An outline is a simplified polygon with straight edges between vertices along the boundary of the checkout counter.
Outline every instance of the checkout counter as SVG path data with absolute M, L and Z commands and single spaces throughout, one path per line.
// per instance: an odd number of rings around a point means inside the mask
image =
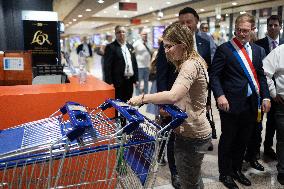
M 79 79 L 76 77 L 69 77 L 70 83 L 60 84 L 49 84 L 27 85 L 5 86 L 0 86 L 0 130 L 18 125 L 24 123 L 41 119 L 48 117 L 62 106 L 68 101 L 74 101 L 91 108 L 96 107 L 105 101 L 106 99 L 115 97 L 115 92 L 113 87 L 92 76 L 88 76 L 86 84 L 79 84 Z M 110 113 L 114 115 L 114 111 Z

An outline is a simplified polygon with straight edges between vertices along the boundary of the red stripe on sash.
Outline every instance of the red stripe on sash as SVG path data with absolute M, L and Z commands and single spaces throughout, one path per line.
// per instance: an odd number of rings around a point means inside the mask
M 260 91 L 260 87 L 258 79 L 256 72 L 256 71 L 250 58 L 249 57 L 249 56 L 243 45 L 235 38 L 233 38 L 233 40 L 235 43 L 240 49 L 244 55 L 248 63 L 253 74 L 259 89 Z

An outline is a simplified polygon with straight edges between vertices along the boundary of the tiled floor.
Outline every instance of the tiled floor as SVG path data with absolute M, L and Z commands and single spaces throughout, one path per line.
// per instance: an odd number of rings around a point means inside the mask
M 252 187 L 245 187 L 239 184 L 237 185 L 241 188 L 256 189 L 277 189 L 284 188 L 284 186 L 282 186 L 278 183 L 276 178 L 277 174 L 276 166 L 276 162 L 264 162 L 263 160 L 259 160 L 265 168 L 265 171 L 263 172 L 258 171 L 249 167 L 249 165 L 245 162 L 243 167 L 244 173 L 250 179 L 252 183 Z M 214 149 L 212 152 L 208 152 L 205 156 L 202 167 L 202 175 L 204 183 L 206 189 L 220 189 L 225 188 L 222 183 L 218 182 L 218 167 L 217 163 L 218 159 L 217 153 L 218 139 L 213 141 Z M 170 174 L 167 166 L 162 167 L 158 174 L 158 178 L 156 183 L 157 189 L 170 189 L 174 188 L 170 184 Z M 220 136 L 220 120 L 216 109 L 214 109 L 214 115 L 216 126 L 218 136 Z
M 244 172 L 247 177 L 252 181 L 252 187 L 245 187 L 238 184 L 240 188 L 257 189 L 277 189 L 284 188 L 284 186 L 282 186 L 278 183 L 276 178 L 277 174 L 276 166 L 276 162 L 265 162 L 262 160 L 259 161 L 265 166 L 265 171 L 261 172 L 250 168 L 245 162 L 244 165 Z M 208 152 L 205 156 L 202 167 L 202 175 L 205 186 L 206 189 L 221 189 L 226 188 L 218 180 L 218 175 L 219 177 L 218 171 L 217 158 L 217 153 L 218 139 L 213 141 L 214 149 L 212 152 Z M 155 189 L 171 189 L 173 188 L 170 183 L 170 175 L 168 167 L 169 166 L 159 167 L 159 170 L 157 180 L 155 185 Z M 102 76 L 101 71 L 100 56 L 96 55 L 94 58 L 94 65 L 91 74 L 99 78 L 103 77 Z M 218 137 L 220 136 L 220 119 L 217 111 L 213 104 L 213 113 L 217 131 Z M 142 112 L 145 113 L 145 111 L 142 107 Z M 154 116 L 148 115 L 152 118 Z M 263 151 L 263 147 L 261 150 Z M 275 149 L 275 142 L 274 147 Z

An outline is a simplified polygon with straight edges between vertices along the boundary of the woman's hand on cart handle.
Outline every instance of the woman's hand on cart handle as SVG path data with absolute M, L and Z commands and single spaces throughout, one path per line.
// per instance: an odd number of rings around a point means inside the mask
M 133 97 L 129 100 L 128 99 L 127 103 L 134 106 L 142 106 L 144 103 L 144 94 L 141 95 Z

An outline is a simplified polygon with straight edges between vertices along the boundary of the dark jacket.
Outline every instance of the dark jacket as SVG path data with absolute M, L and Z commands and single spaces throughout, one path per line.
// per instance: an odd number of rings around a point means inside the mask
M 240 64 L 229 47 L 228 46 L 229 42 L 226 42 L 218 47 L 214 56 L 210 70 L 209 75 L 211 86 L 211 88 L 216 99 L 222 95 L 225 95 L 229 103 L 230 108 L 229 113 L 239 113 L 245 110 L 245 108 L 249 108 L 252 107 L 255 111 L 257 108 L 257 96 L 253 89 L 251 104 L 250 102 L 248 106 L 247 98 L 248 84 L 248 79 L 240 65 Z M 260 86 L 260 92 L 261 98 L 269 98 L 269 92 L 267 83 L 262 66 L 262 60 L 265 56 L 262 52 L 262 48 L 252 43 L 250 43 L 252 50 L 252 62 L 255 68 Z
M 83 44 L 81 44 L 77 47 L 76 52 L 77 50 L 77 54 L 79 54 L 79 52 L 83 50 Z M 88 46 L 90 57 L 94 56 L 93 55 L 92 49 L 90 44 L 88 44 Z
M 268 37 L 265 37 L 263 38 L 256 41 L 255 40 L 255 44 L 259 45 L 260 46 L 265 49 L 266 54 L 267 56 L 270 52 L 269 44 L 269 40 Z M 284 44 L 284 39 L 279 39 L 279 45 Z
M 124 76 L 125 68 L 126 64 L 123 56 L 120 44 L 119 44 L 116 39 L 115 41 L 107 45 L 105 49 L 104 61 L 104 65 L 105 81 L 110 84 L 114 84 L 114 87 L 119 87 L 125 77 Z M 131 55 L 132 66 L 133 68 L 134 74 L 131 78 L 132 82 L 134 83 L 139 80 L 138 79 L 138 69 L 134 50 L 133 46 L 127 43 L 127 47 Z

